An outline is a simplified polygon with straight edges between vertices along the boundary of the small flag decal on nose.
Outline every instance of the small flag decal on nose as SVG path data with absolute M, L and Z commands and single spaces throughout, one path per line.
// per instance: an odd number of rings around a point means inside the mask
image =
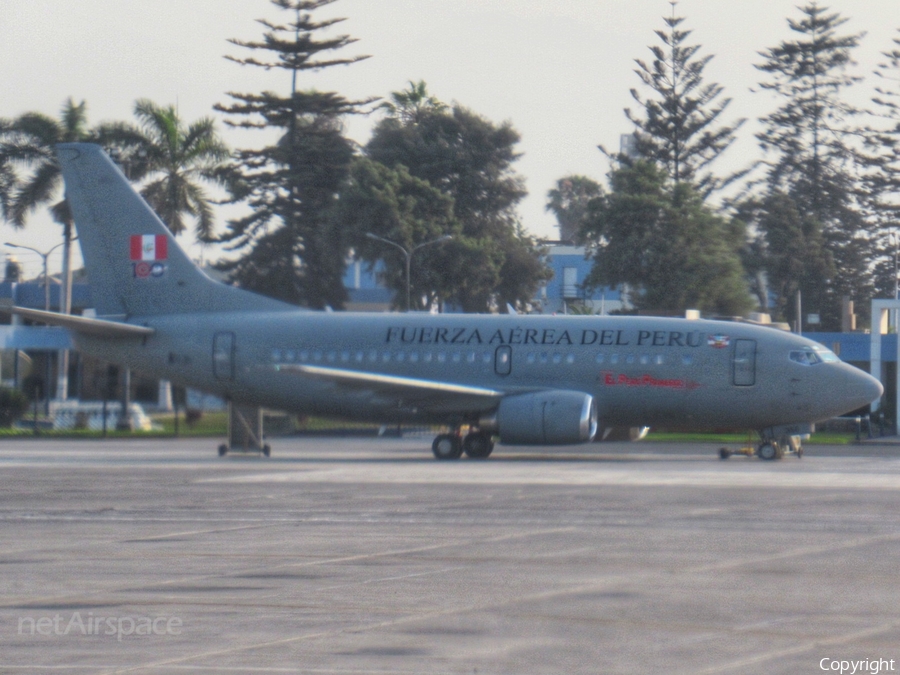
M 132 235 L 130 238 L 130 257 L 131 261 L 158 261 L 167 259 L 167 239 L 165 235 Z

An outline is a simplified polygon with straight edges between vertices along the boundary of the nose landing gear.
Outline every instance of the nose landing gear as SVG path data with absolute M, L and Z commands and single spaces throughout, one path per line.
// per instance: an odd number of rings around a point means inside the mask
M 784 451 L 781 445 L 775 442 L 768 441 L 760 443 L 757 449 L 757 454 L 761 460 L 769 460 L 782 459 L 784 455 Z
M 798 435 L 783 435 L 778 437 L 762 432 L 760 442 L 754 447 L 752 437 L 748 439 L 747 445 L 735 451 L 725 446 L 719 449 L 719 459 L 726 460 L 736 453 L 749 457 L 756 456 L 763 460 L 769 461 L 782 459 L 787 454 L 795 454 L 799 459 L 803 457 L 802 436 Z

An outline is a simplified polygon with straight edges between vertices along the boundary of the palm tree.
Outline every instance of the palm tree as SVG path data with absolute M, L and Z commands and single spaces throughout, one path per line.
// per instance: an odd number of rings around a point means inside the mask
M 427 91 L 427 86 L 424 80 L 417 82 L 408 81 L 408 89 L 393 92 L 389 95 L 391 100 L 383 103 L 379 106 L 387 111 L 388 115 L 399 119 L 405 124 L 417 124 L 424 114 L 446 111 L 448 106 Z
M 15 182 L 15 174 L 9 161 L 4 159 L 0 158 L 0 219 L 8 220 L 11 202 L 12 192 Z
M 0 164 L 10 169 L 18 164 L 31 173 L 19 181 L 9 193 L 8 210 L 4 215 L 17 229 L 23 227 L 28 214 L 47 202 L 53 201 L 59 197 L 62 184 L 62 176 L 55 152 L 55 145 L 59 143 L 92 140 L 93 134 L 87 125 L 86 104 L 83 100 L 77 105 L 70 97 L 64 104 L 59 119 L 54 119 L 42 113 L 30 112 L 12 120 L 4 122 L 0 128 Z M 72 220 L 66 201 L 62 199 L 50 207 L 52 218 L 71 231 Z
M 16 228 L 24 227 L 28 215 L 42 205 L 53 202 L 49 209 L 53 220 L 63 225 L 64 240 L 60 311 L 67 314 L 71 312 L 71 250 L 73 219 L 68 203 L 64 197 L 58 201 L 62 185 L 62 176 L 55 149 L 56 143 L 96 140 L 87 123 L 87 107 L 84 101 L 77 104 L 70 97 L 64 104 L 58 120 L 41 113 L 30 112 L 0 124 L 0 214 Z M 63 349 L 60 354 L 58 396 L 65 399 L 67 387 L 68 352 Z M 17 177 L 13 169 L 17 165 L 24 167 L 27 174 L 24 178 Z
M 136 181 L 148 180 L 140 192 L 175 236 L 187 230 L 185 215 L 196 219 L 196 235 L 202 241 L 212 240 L 214 227 L 213 203 L 204 190 L 202 182 L 217 182 L 217 171 L 230 155 L 228 148 L 218 136 L 213 118 L 203 118 L 185 127 L 174 106 L 159 106 L 149 100 L 141 99 L 136 102 L 134 112 L 139 124 L 115 123 L 101 125 L 98 130 L 99 141 L 116 151 L 118 161 L 129 178 Z
M 41 113 L 29 112 L 0 125 L 0 205 L 4 218 L 17 228 L 24 227 L 28 215 L 42 205 L 52 203 L 49 208 L 52 218 L 64 227 L 63 282 L 63 311 L 70 312 L 70 267 L 73 218 L 65 198 L 61 198 L 62 176 L 55 150 L 56 143 L 95 140 L 94 134 L 87 125 L 87 107 L 84 101 L 77 104 L 70 97 L 63 105 L 59 120 Z M 27 175 L 17 180 L 13 169 L 17 165 L 25 168 Z

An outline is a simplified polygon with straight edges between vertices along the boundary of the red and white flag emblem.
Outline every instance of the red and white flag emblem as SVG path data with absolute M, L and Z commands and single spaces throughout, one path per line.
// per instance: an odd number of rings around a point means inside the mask
M 165 235 L 132 235 L 130 238 L 130 259 L 133 261 L 158 261 L 167 259 L 167 239 Z

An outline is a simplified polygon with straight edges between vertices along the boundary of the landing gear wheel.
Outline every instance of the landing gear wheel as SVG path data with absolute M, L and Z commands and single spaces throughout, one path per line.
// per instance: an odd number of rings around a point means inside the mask
M 761 460 L 774 460 L 783 458 L 783 451 L 776 443 L 770 442 L 763 442 L 758 448 L 757 453 Z
M 731 451 L 727 448 L 726 447 L 722 447 L 719 451 L 719 457 L 721 460 L 725 460 L 729 459 L 731 455 Z
M 435 439 L 432 445 L 432 450 L 436 459 L 441 460 L 452 460 L 459 459 L 462 453 L 462 444 L 459 436 L 454 434 L 440 434 Z
M 225 444 L 221 444 L 218 448 L 218 456 L 223 457 L 227 454 L 228 450 L 228 446 Z
M 466 455 L 471 459 L 485 459 L 489 457 L 494 447 L 490 434 L 482 432 L 474 432 L 466 435 L 463 441 L 463 449 Z
M 264 444 L 261 450 L 262 450 L 262 454 L 266 457 L 270 457 L 271 453 L 271 448 L 268 444 Z

